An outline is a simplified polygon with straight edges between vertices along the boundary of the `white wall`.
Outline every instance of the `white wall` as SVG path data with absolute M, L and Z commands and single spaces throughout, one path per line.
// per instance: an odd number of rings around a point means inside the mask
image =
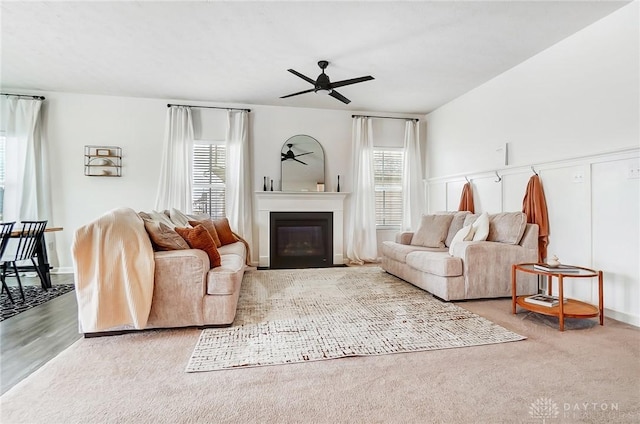
M 70 272 L 72 268 L 70 249 L 75 229 L 113 208 L 124 206 L 144 211 L 153 209 L 159 176 L 167 103 L 202 105 L 216 105 L 209 103 L 161 99 L 147 99 L 51 92 L 37 92 L 47 97 L 43 107 L 45 133 L 51 156 L 51 180 L 53 195 L 53 225 L 64 227 L 64 232 L 54 234 L 56 251 L 50 252 L 52 263 L 59 272 Z M 325 153 L 326 191 L 335 191 L 337 183 L 337 174 L 341 176 L 341 192 L 351 192 L 351 111 L 291 108 L 251 105 L 250 133 L 253 168 L 253 191 L 262 190 L 264 175 L 272 178 L 277 189 L 280 185 L 280 153 L 283 143 L 290 137 L 297 134 L 307 134 L 317 139 L 323 146 Z M 84 177 L 83 162 L 83 148 L 89 145 L 117 145 L 123 149 L 123 166 L 121 178 Z M 225 140 L 226 110 L 193 108 L 196 139 Z M 404 120 L 374 120 L 374 130 L 386 144 L 393 144 L 396 137 L 401 146 L 404 133 Z M 254 228 L 254 252 L 258 251 L 258 229 Z M 217 105 L 226 107 L 247 107 L 247 105 Z
M 639 20 L 638 2 L 634 2 L 435 111 L 427 116 L 427 158 L 429 210 L 456 209 L 465 175 L 473 181 L 476 210 L 490 212 L 521 210 L 524 193 L 533 166 L 542 179 L 548 206 L 550 225 L 549 255 L 557 254 L 562 262 L 602 269 L 604 273 L 606 315 L 640 326 L 640 250 L 638 240 L 640 233 L 640 179 L 630 177 L 630 171 L 638 168 L 640 155 Z M 591 302 L 598 301 L 595 280 L 591 284 L 569 282 L 568 295 Z M 508 143 L 508 165 L 504 164 L 503 152 L 497 150 Z M 503 180 L 497 183 L 494 171 L 498 171 Z

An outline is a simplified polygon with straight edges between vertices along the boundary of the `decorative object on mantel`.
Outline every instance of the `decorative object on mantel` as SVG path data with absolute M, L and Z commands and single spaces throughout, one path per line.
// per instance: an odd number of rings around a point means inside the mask
M 518 341 L 526 338 L 454 304 L 437 300 L 427 293 L 383 271 L 379 267 L 340 268 L 254 271 L 245 272 L 233 327 L 204 329 L 187 365 L 186 372 L 199 372 L 307 362 L 357 356 L 363 356 L 457 348 Z
M 270 191 L 274 191 L 273 180 L 274 179 L 271 179 L 270 183 L 271 181 L 270 187 Z
M 335 191 L 340 192 L 340 175 L 338 175 L 337 178 L 337 190 Z
M 269 177 L 265 176 L 264 175 L 263 190 L 263 191 L 267 191 L 267 178 Z
M 323 183 L 318 182 L 317 185 L 317 192 L 324 192 L 325 190 L 325 184 Z
M 104 146 L 86 145 L 84 148 L 84 174 L 87 176 L 97 176 L 120 177 L 121 175 L 122 161 L 122 148 L 115 146 Z

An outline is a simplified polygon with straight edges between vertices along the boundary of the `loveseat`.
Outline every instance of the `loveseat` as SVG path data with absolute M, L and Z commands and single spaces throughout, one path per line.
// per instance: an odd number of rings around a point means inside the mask
M 234 319 L 248 252 L 244 242 L 228 229 L 226 242 L 213 250 L 207 245 L 206 250 L 192 248 L 190 239 L 179 240 L 176 227 L 185 226 L 193 234 L 203 235 L 207 230 L 200 224 L 209 218 L 182 215 L 183 221 L 178 224 L 172 220 L 169 212 L 137 213 L 129 208 L 120 208 L 109 212 L 76 230 L 72 247 L 80 330 L 86 337 L 152 328 L 226 326 L 231 325 Z M 208 228 L 215 228 L 210 221 L 206 223 Z M 214 239 L 208 235 L 207 242 Z M 217 252 L 218 258 L 210 255 Z
M 382 245 L 382 267 L 385 271 L 421 288 L 446 301 L 455 300 L 506 297 L 511 296 L 511 264 L 538 261 L 538 225 L 526 223 L 526 214 L 519 212 L 510 212 L 491 215 L 465 212 L 445 212 L 431 215 L 423 215 L 420 225 L 416 232 L 399 233 L 394 241 L 385 241 Z M 535 275 L 522 275 L 517 280 L 518 294 L 535 294 L 538 287 Z

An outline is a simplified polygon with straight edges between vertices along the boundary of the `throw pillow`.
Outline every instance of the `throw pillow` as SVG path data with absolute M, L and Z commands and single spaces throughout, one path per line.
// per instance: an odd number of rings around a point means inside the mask
M 473 241 L 484 241 L 487 239 L 489 232 L 489 220 L 488 213 L 484 212 L 475 221 L 472 226 L 476 232 L 473 236 Z
M 446 246 L 451 246 L 452 241 L 457 232 L 464 227 L 464 223 L 466 216 L 471 213 L 467 211 L 459 211 L 454 213 L 453 214 L 453 219 L 449 228 L 447 236 L 445 243 Z
M 170 219 L 174 224 L 177 227 L 189 227 L 189 222 L 188 224 L 189 219 L 185 214 L 178 210 L 174 208 L 172 208 L 169 213 Z
M 423 215 L 418 229 L 412 238 L 411 245 L 435 248 L 445 248 L 445 243 L 444 242 L 447 236 L 450 225 L 453 219 L 454 215 L 449 214 L 447 215 Z
M 449 254 L 453 257 L 453 244 L 462 241 L 469 241 L 473 240 L 473 236 L 475 231 L 471 224 L 462 228 L 456 233 L 451 242 L 449 246 Z
M 176 250 L 189 249 L 190 246 L 185 241 L 176 231 L 164 223 L 159 221 L 150 220 L 144 219 L 144 226 L 151 240 L 155 246 L 157 246 L 158 250 Z
M 234 243 L 238 241 L 231 230 L 229 222 L 226 217 L 217 220 L 213 220 L 213 224 L 218 235 L 221 245 L 225 245 Z
M 191 248 L 205 251 L 209 258 L 211 268 L 217 267 L 221 265 L 221 260 L 220 255 L 211 236 L 204 226 L 198 225 L 192 228 L 184 227 L 176 227 L 175 230 L 188 244 Z
M 188 223 L 191 227 L 196 227 L 194 226 L 200 225 L 204 226 L 211 236 L 215 243 L 217 247 L 221 247 L 221 243 L 213 222 L 209 219 L 203 219 L 201 220 L 189 220 Z
M 176 225 L 171 221 L 167 215 L 162 212 L 154 211 L 150 211 L 147 215 L 151 220 L 161 222 L 173 229 Z

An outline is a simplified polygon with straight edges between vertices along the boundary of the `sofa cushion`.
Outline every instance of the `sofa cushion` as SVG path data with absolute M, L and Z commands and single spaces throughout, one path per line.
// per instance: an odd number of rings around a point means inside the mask
M 449 228 L 447 237 L 445 241 L 445 246 L 449 247 L 454 237 L 460 229 L 462 229 L 464 225 L 465 217 L 471 213 L 468 211 L 460 211 L 454 213 L 452 221 Z
M 237 238 L 233 234 L 228 220 L 226 217 L 212 221 L 214 225 L 220 241 L 221 245 L 225 245 L 237 242 Z
M 527 218 L 525 213 L 521 212 L 507 212 L 495 214 L 490 216 L 490 226 L 487 241 L 499 242 L 509 244 L 518 244 L 522 238 L 527 224 Z
M 146 231 L 154 245 L 160 250 L 174 250 L 189 249 L 190 247 L 184 239 L 173 229 L 164 223 L 159 221 L 144 219 L 144 224 Z
M 433 252 L 415 251 L 410 253 L 406 257 L 406 264 L 411 267 L 417 270 L 431 274 L 444 277 L 454 277 L 462 275 L 463 270 L 462 263 L 462 259 L 458 257 L 453 257 L 448 254 L 448 252 Z
M 454 216 L 450 214 L 442 214 L 440 215 L 423 215 L 418 229 L 413 236 L 411 241 L 411 245 L 435 248 L 444 248 L 449 228 Z
M 487 239 L 489 232 L 489 220 L 488 213 L 484 212 L 478 217 L 472 225 L 474 233 L 473 237 L 473 241 L 484 241 Z
M 384 241 L 382 244 L 382 252 L 383 256 L 387 257 L 394 260 L 404 263 L 406 262 L 406 257 L 409 253 L 417 251 L 432 251 L 439 252 L 446 251 L 446 248 L 430 248 L 419 246 L 406 245 L 398 243 L 391 241 Z
M 209 258 L 211 268 L 217 267 L 221 265 L 221 260 L 220 255 L 216 247 L 214 242 L 209 233 L 202 225 L 197 225 L 196 227 L 190 228 L 175 227 L 175 231 L 182 236 L 191 248 L 205 251 Z
M 246 246 L 241 241 L 237 241 L 237 242 L 225 245 L 218 248 L 218 252 L 219 252 L 221 256 L 228 255 L 232 254 L 237 255 L 243 258 L 246 256 L 247 252 Z
M 189 220 L 188 222 L 190 226 L 194 227 L 198 225 L 204 226 L 211 236 L 215 243 L 217 248 L 221 247 L 221 243 L 214 225 L 211 219 L 203 219 L 199 220 Z
M 239 283 L 237 280 L 242 278 L 245 257 L 234 254 L 221 255 L 221 266 L 209 270 L 207 277 L 207 294 L 212 295 L 228 295 L 233 294 L 237 284 Z M 243 243 L 239 243 L 242 247 L 244 249 Z

